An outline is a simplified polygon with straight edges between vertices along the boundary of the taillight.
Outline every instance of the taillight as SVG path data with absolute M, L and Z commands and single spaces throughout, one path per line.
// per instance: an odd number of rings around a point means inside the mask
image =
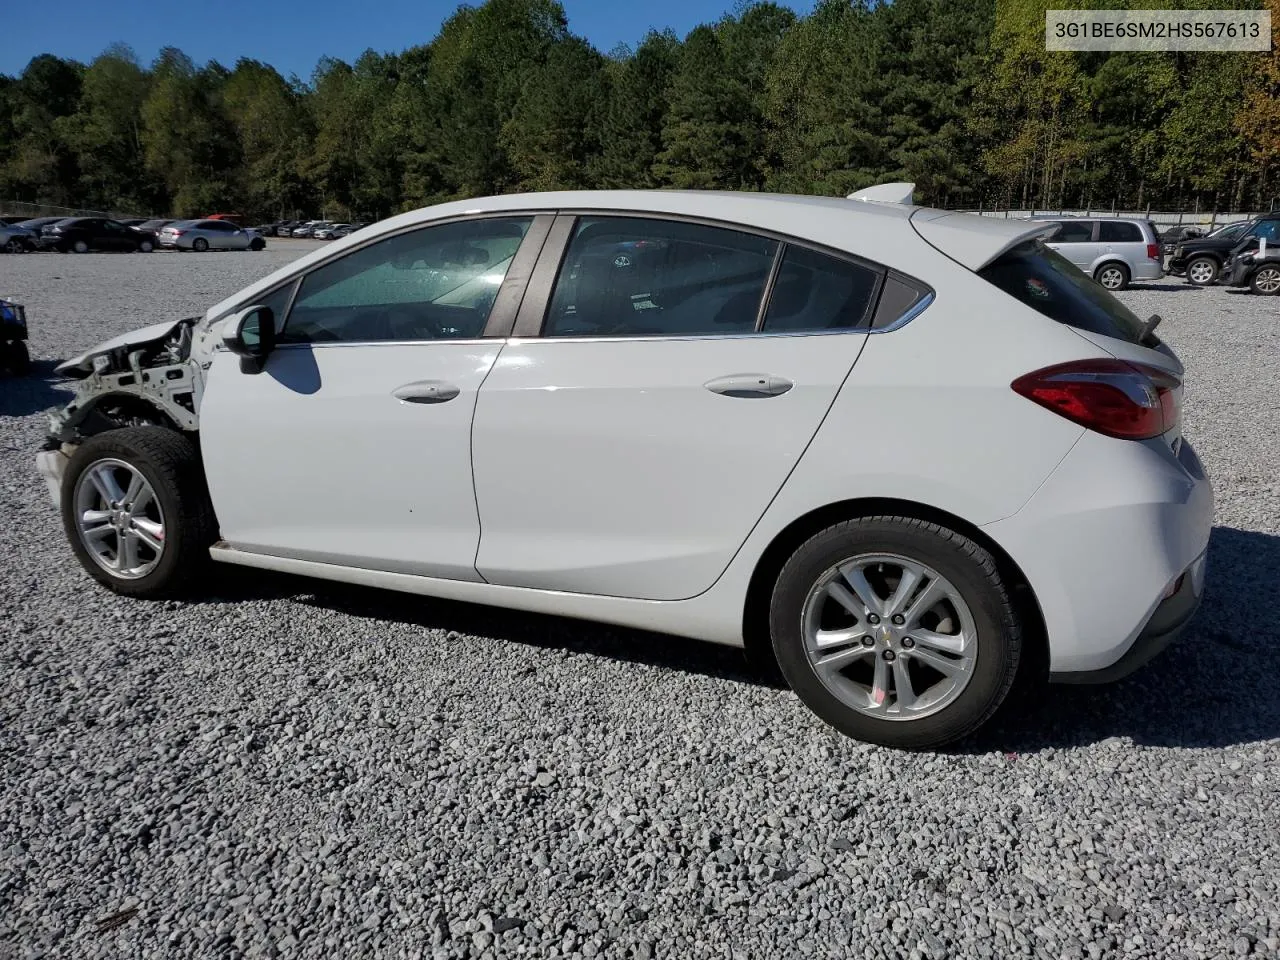
M 1136 440 L 1158 437 L 1177 425 L 1179 417 L 1176 390 L 1181 386 L 1178 378 L 1155 367 L 1113 359 L 1098 359 L 1071 362 L 1044 368 L 1020 377 L 1011 384 L 1015 392 L 1066 418 L 1087 428 L 1111 437 Z
M 1147 244 L 1147 255 L 1148 259 L 1156 260 L 1160 259 L 1161 250 L 1159 244 Z

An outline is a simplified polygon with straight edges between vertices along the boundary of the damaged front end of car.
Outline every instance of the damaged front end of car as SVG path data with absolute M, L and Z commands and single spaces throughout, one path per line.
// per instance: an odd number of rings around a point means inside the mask
M 36 463 L 55 503 L 59 500 L 61 476 L 71 454 L 82 440 L 107 430 L 140 425 L 154 425 L 191 433 L 198 429 L 198 411 L 203 385 L 203 371 L 192 355 L 192 344 L 199 318 L 187 318 L 176 322 L 152 326 L 109 340 L 55 367 L 55 372 L 74 381 L 75 394 L 69 405 L 49 412 L 49 434 Z

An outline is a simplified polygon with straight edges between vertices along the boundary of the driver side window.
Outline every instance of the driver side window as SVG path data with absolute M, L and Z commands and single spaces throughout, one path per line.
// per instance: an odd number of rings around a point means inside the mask
M 405 341 L 480 338 L 501 284 L 531 222 L 531 217 L 471 220 L 432 226 L 384 239 L 325 264 L 305 275 L 278 341 L 282 343 Z

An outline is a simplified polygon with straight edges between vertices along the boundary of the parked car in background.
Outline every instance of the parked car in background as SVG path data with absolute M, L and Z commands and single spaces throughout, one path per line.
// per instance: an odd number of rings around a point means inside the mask
M 39 248 L 39 236 L 35 231 L 15 223 L 0 223 L 0 251 L 12 254 L 34 251 Z
M 219 220 L 229 222 L 238 226 L 242 224 L 244 218 L 242 214 L 236 213 L 212 213 L 201 219 L 210 220 Z
M 323 228 L 332 225 L 327 221 L 307 221 L 294 228 L 291 232 L 291 236 L 295 238 L 313 238 L 315 230 Z
M 1255 294 L 1272 296 L 1280 295 L 1280 241 L 1261 238 L 1251 238 L 1245 242 L 1244 248 L 1233 253 L 1224 270 L 1225 283 L 1232 287 L 1249 287 Z
M 47 225 L 59 222 L 67 218 L 60 216 L 49 216 L 47 217 L 32 218 L 17 221 L 16 225 L 20 226 L 32 231 L 38 238 L 41 234 L 43 228 Z
M 888 746 L 930 748 L 970 733 L 992 716 L 1020 673 L 1033 678 L 1043 657 L 1056 681 L 1107 682 L 1135 669 L 1186 628 L 1201 599 L 1213 509 L 1211 486 L 1179 422 L 1184 366 L 1144 320 L 1037 239 L 1043 226 L 897 204 L 907 187 L 889 184 L 854 199 L 668 191 L 568 192 L 468 199 L 401 215 L 344 244 L 284 266 L 194 318 L 145 327 L 74 355 L 55 370 L 79 381 L 72 403 L 50 417 L 50 435 L 37 460 L 86 575 L 122 595 L 149 598 L 207 586 L 206 563 L 221 562 L 633 626 L 732 645 L 762 643 L 803 702 L 842 733 Z M 111 421 L 110 409 L 124 397 L 132 426 Z
M 1155 225 L 1151 221 L 1138 219 L 1081 217 L 1077 218 L 1032 218 L 1055 228 L 1044 239 L 1045 243 L 1109 290 L 1123 290 L 1133 281 L 1148 281 L 1161 279 L 1164 274 L 1162 250 Z
M 237 226 L 225 220 L 203 219 L 173 222 L 162 228 L 159 234 L 159 243 L 162 248 L 199 252 L 214 250 L 262 250 L 265 246 L 265 239 L 257 233 Z
M 1189 283 L 1199 286 L 1207 286 L 1218 282 L 1228 261 L 1236 250 L 1253 238 L 1267 235 L 1269 244 L 1278 242 L 1277 235 L 1280 230 L 1280 212 L 1274 212 L 1246 221 L 1241 221 L 1225 226 L 1206 236 L 1178 243 L 1169 262 L 1169 273 L 1176 275 L 1183 275 Z
M 335 239 L 343 237 L 369 226 L 369 223 L 360 222 L 342 225 L 333 230 L 333 238 Z
M 92 251 L 115 252 L 151 252 L 156 245 L 156 235 L 150 232 L 125 226 L 117 221 L 103 218 L 86 217 L 65 219 L 42 227 L 40 245 L 62 252 L 84 253 Z
M 165 226 L 175 221 L 171 219 L 152 219 L 145 221 L 139 225 L 139 229 L 156 234 Z
M 352 224 L 344 223 L 334 223 L 320 226 L 314 229 L 312 233 L 312 238 L 319 240 L 330 240 L 339 236 L 338 231 L 350 227 Z
M 1163 252 L 1167 255 L 1171 254 L 1178 243 L 1203 236 L 1206 232 L 1204 228 L 1194 225 L 1176 225 L 1160 232 L 1159 237 Z
M 127 219 L 124 219 L 117 221 L 126 226 L 133 227 L 141 226 L 147 222 L 148 222 L 148 218 L 131 218 Z

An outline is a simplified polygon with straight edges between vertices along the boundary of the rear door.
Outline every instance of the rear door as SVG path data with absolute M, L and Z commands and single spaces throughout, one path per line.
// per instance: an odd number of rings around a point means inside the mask
M 1094 238 L 1095 224 L 1091 221 L 1067 220 L 1058 223 L 1058 229 L 1045 243 L 1079 268 L 1088 271 L 1094 259 Z
M 594 215 L 556 220 L 514 331 L 480 390 L 473 430 L 473 460 L 482 534 L 476 568 L 489 583 L 652 600 L 680 600 L 706 591 L 723 571 L 807 447 L 863 346 L 884 273 L 873 265 L 734 229 L 667 218 Z
M 1147 258 L 1147 243 L 1141 228 L 1137 223 L 1126 221 L 1104 221 L 1098 221 L 1099 258 L 1118 257 L 1129 265 L 1135 276 L 1138 269 Z

